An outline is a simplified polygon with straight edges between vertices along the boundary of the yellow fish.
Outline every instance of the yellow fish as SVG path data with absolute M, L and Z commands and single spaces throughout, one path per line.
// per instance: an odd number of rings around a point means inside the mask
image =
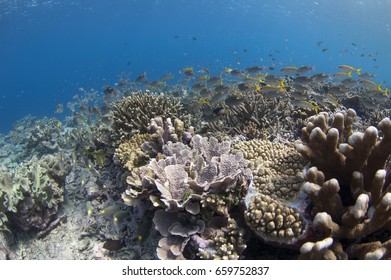
M 338 68 L 340 70 L 343 72 L 347 73 L 352 72 L 356 72 L 359 76 L 361 73 L 362 68 L 361 70 L 361 68 L 357 68 L 357 69 L 351 66 L 347 65 L 339 65 Z

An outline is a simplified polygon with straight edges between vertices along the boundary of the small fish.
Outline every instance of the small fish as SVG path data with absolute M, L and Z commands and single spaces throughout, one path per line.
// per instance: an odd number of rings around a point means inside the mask
M 228 98 L 229 94 L 229 91 L 226 91 L 226 92 L 222 94 L 216 93 L 212 98 L 210 102 L 211 104 L 216 105 L 224 101 Z
M 114 223 L 120 223 L 126 220 L 129 216 L 129 212 L 125 210 L 121 210 L 119 211 L 113 215 L 113 219 Z
M 352 79 L 354 78 L 348 77 L 350 78 L 347 78 L 341 81 L 341 84 L 345 86 L 347 88 L 353 88 L 356 84 L 356 80 Z
M 315 103 L 304 100 L 300 100 L 298 101 L 294 101 L 292 102 L 294 106 L 302 109 L 313 110 L 317 113 L 319 112 L 319 108 Z
M 294 78 L 293 81 L 294 84 L 304 85 L 308 85 L 307 84 L 312 82 L 312 79 L 310 77 L 304 76 L 298 76 Z
M 297 70 L 297 74 L 302 75 L 307 73 L 311 71 L 313 71 L 316 69 L 313 67 L 306 66 L 302 66 Z
M 211 95 L 211 91 L 206 88 L 204 88 L 199 91 L 199 95 L 202 97 L 209 97 Z
M 207 75 L 199 75 L 201 76 L 197 76 L 196 79 L 197 82 L 203 81 L 207 81 L 211 78 Z
M 322 51 L 323 53 L 328 51 L 328 48 L 323 48 Z
M 318 41 L 317 44 L 318 47 L 322 47 L 323 41 Z
M 233 76 L 239 78 L 243 78 L 247 76 L 242 72 L 238 70 L 230 68 L 227 68 L 226 70 L 228 74 L 232 75 Z
M 137 75 L 137 78 L 135 80 L 136 83 L 141 83 L 146 77 L 146 72 L 141 73 L 138 77 Z
M 237 106 L 244 102 L 245 100 L 244 98 L 238 97 L 232 95 L 230 96 L 225 100 L 225 104 L 229 106 Z
M 275 75 L 267 75 L 265 78 L 265 83 L 270 84 L 268 85 L 273 85 L 280 84 L 283 79 L 283 78 L 279 77 L 281 76 Z
M 242 92 L 247 92 L 250 88 L 247 84 L 243 83 L 239 83 L 241 84 L 237 84 L 238 89 Z
M 263 71 L 264 69 L 263 67 L 257 66 L 253 66 L 251 67 L 245 68 L 245 71 L 251 74 L 255 74 Z
M 298 73 L 296 72 L 300 69 L 298 67 L 292 66 L 288 66 L 283 68 L 279 71 L 286 75 L 294 75 Z
M 323 82 L 329 79 L 330 77 L 331 76 L 324 74 L 326 73 L 317 73 L 319 74 L 315 74 L 311 76 L 311 79 L 314 81 L 319 82 Z
M 229 111 L 225 108 L 221 107 L 218 107 L 216 108 L 212 111 L 215 116 L 222 116 L 227 114 L 228 112 Z
M 381 89 L 382 84 L 378 84 L 370 80 L 365 79 L 361 79 L 360 78 L 359 83 L 361 86 L 366 88 L 370 90 L 374 90 Z
M 174 78 L 174 74 L 171 73 L 167 73 L 163 75 L 160 79 L 160 80 L 165 81 L 170 80 Z
M 211 85 L 215 85 L 219 84 L 220 85 L 222 84 L 222 80 L 221 76 L 214 76 L 210 77 L 208 81 L 206 82 Z
M 106 216 L 110 216 L 113 215 L 122 210 L 123 206 L 122 204 L 114 204 L 109 206 L 108 206 L 100 211 L 101 214 L 106 217 Z
M 107 239 L 106 240 L 103 245 L 103 248 L 108 250 L 111 251 L 117 251 L 124 247 L 125 245 L 124 241 L 119 240 Z
M 376 77 L 377 76 L 368 72 L 363 72 L 365 73 L 361 73 L 359 77 L 359 80 L 364 79 L 371 79 Z
M 390 99 L 389 98 L 388 96 L 389 94 L 389 90 L 388 86 L 385 90 L 381 90 L 375 89 L 376 90 L 371 90 L 368 92 L 369 94 L 374 96 L 375 97 L 373 98 L 379 102 L 384 102 Z
M 194 74 L 193 67 L 184 67 L 186 68 L 182 68 L 180 72 L 181 73 L 187 76 L 188 77 L 192 77 Z
M 361 73 L 361 68 L 357 68 L 357 69 L 351 66 L 347 65 L 339 65 L 337 68 L 341 71 L 347 73 L 352 72 L 356 72 L 359 76 Z
M 57 104 L 56 107 L 55 113 L 59 114 L 63 113 L 64 109 L 64 105 L 62 104 Z
M 201 90 L 206 88 L 206 85 L 201 83 L 196 83 L 194 84 L 190 87 L 194 90 Z
M 348 77 L 352 77 L 352 72 L 338 72 L 336 73 L 332 76 L 336 79 L 344 79 Z

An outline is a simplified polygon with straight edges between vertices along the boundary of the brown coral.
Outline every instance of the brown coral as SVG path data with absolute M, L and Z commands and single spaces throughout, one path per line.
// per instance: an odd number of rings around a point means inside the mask
M 252 141 L 242 142 L 236 145 L 235 149 L 243 151 L 245 158 L 250 160 L 253 173 L 253 184 L 248 193 L 246 199 L 247 209 L 245 213 L 245 217 L 248 224 L 259 236 L 267 241 L 276 242 L 283 244 L 294 244 L 305 233 L 306 223 L 302 216 L 299 213 L 301 205 L 298 196 L 301 185 L 303 181 L 302 172 L 305 162 L 292 146 L 284 144 L 260 140 L 250 140 Z
M 164 119 L 177 117 L 183 119 L 189 119 L 185 112 L 181 103 L 178 99 L 161 94 L 144 93 L 140 92 L 136 92 L 131 95 L 121 100 L 113 105 L 113 123 L 114 131 L 117 136 L 116 139 L 126 139 L 136 133 L 146 133 L 151 119 L 159 116 Z
M 352 131 L 352 124 L 356 113 L 351 109 L 346 113 L 338 113 L 333 116 L 322 113 L 312 118 L 303 130 L 302 140 L 296 143 L 296 147 L 303 156 L 309 159 L 313 166 L 307 172 L 305 176 L 306 183 L 301 187 L 311 200 L 311 213 L 314 217 L 313 227 L 320 238 L 332 237 L 336 244 L 342 240 L 361 240 L 369 237 L 380 230 L 387 231 L 391 228 L 391 186 L 389 180 L 389 171 L 386 165 L 391 153 L 391 121 L 387 117 L 379 123 L 380 135 L 376 127 L 368 127 L 364 133 Z M 369 248 L 363 243 L 360 248 Z M 330 126 L 329 123 L 331 118 L 335 118 Z M 358 256 L 364 256 L 361 252 Z

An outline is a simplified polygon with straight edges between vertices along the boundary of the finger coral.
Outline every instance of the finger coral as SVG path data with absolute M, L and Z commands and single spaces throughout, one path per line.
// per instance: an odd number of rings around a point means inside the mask
M 332 237 L 334 243 L 345 242 L 344 246 L 348 247 L 349 241 L 366 239 L 371 241 L 377 231 L 389 231 L 391 223 L 391 194 L 390 175 L 387 166 L 391 153 L 391 122 L 389 118 L 384 118 L 378 125 L 380 133 L 376 127 L 370 126 L 363 132 L 353 132 L 352 125 L 355 119 L 355 112 L 350 109 L 344 113 L 337 113 L 333 116 L 326 113 L 322 113 L 309 119 L 307 126 L 303 130 L 301 141 L 297 141 L 296 148 L 313 166 L 307 170 L 302 190 L 311 199 L 311 214 L 313 218 L 313 226 L 318 238 Z M 353 246 L 350 257 L 361 257 L 375 250 L 364 242 Z M 363 253 L 364 248 L 370 250 Z M 383 247 L 378 244 L 378 248 Z

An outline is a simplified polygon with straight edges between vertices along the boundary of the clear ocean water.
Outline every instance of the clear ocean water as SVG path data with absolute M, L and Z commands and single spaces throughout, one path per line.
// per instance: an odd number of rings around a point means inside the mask
M 376 75 L 375 81 L 385 86 L 390 85 L 391 62 L 391 0 L 268 0 L 85 0 L 81 1 L 31 0 L 0 0 L 0 133 L 8 133 L 15 121 L 27 115 L 63 117 L 55 114 L 56 104 L 69 102 L 80 88 L 102 90 L 104 86 L 116 83 L 121 73 L 134 79 L 141 73 L 146 72 L 150 80 L 158 78 L 167 72 L 178 73 L 184 66 L 205 67 L 216 73 L 228 67 L 240 69 L 256 65 L 279 68 L 291 65 L 303 65 L 314 66 L 317 72 L 336 73 L 338 65 L 348 64 Z

